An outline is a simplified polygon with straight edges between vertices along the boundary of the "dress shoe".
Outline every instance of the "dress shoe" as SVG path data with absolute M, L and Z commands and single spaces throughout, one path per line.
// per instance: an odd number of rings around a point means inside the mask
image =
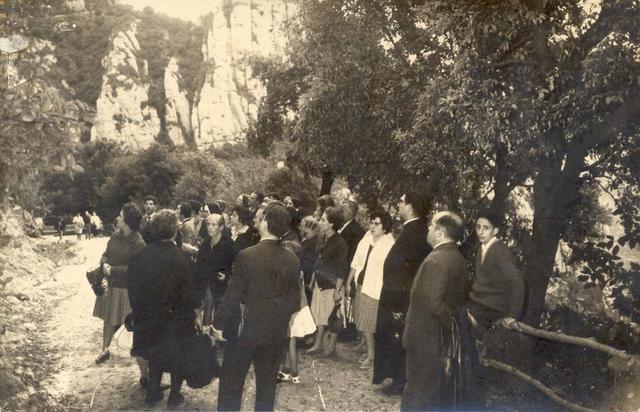
M 179 392 L 171 392 L 169 395 L 168 401 L 167 403 L 167 407 L 171 409 L 176 407 L 183 403 L 185 399 L 183 395 Z
M 393 383 L 389 385 L 382 388 L 381 391 L 384 395 L 389 396 L 401 396 L 403 392 L 403 389 L 404 385 L 396 384 L 397 383 Z
M 145 398 L 145 404 L 150 407 L 154 406 L 155 405 L 160 402 L 163 398 L 163 393 L 160 391 L 156 392 L 147 392 L 147 394 Z

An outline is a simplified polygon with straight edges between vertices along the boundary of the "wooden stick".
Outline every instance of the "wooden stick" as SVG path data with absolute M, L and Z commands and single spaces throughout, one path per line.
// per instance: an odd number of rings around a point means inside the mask
M 596 412 L 595 410 L 580 406 L 581 405 L 574 404 L 561 398 L 549 388 L 537 380 L 517 369 L 513 367 L 492 359 L 482 358 L 481 363 L 486 367 L 491 367 L 505 372 L 515 376 L 537 388 L 555 402 L 570 410 L 578 412 Z
M 634 357 L 624 351 L 616 349 L 607 345 L 598 342 L 591 338 L 584 338 L 567 335 L 560 332 L 554 332 L 537 329 L 518 321 L 514 319 L 507 319 L 502 324 L 505 328 L 513 330 L 540 338 L 583 346 L 607 353 L 612 356 L 623 358 L 629 361 L 634 361 Z

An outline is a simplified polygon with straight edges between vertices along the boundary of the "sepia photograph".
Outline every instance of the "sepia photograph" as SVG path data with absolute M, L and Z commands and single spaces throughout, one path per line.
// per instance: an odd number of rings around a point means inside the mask
M 0 0 L 0 412 L 160 410 L 209 411 L 640 411 L 640 0 Z

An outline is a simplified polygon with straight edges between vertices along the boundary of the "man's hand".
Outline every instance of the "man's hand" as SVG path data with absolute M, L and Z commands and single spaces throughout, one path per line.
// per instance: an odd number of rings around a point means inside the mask
M 223 272 L 217 272 L 217 275 L 216 276 L 218 280 L 223 281 L 225 280 L 226 276 Z
M 334 291 L 333 298 L 335 302 L 339 302 L 342 300 L 343 296 L 342 292 L 342 288 L 340 289 L 335 289 Z
M 103 272 L 103 274 L 107 277 L 111 276 L 110 275 L 111 269 L 111 265 L 107 264 L 109 263 L 104 263 L 102 268 Z
M 500 326 L 509 329 L 511 324 L 517 320 L 511 317 L 507 317 L 499 319 L 493 323 L 497 326 Z
M 211 326 L 211 330 L 213 335 L 213 338 L 217 341 L 221 341 L 223 342 L 227 340 L 223 338 L 223 332 L 222 330 L 218 330 Z
M 347 296 L 351 296 L 351 286 L 349 285 L 348 284 L 345 288 L 345 295 Z
M 400 312 L 392 312 L 392 315 L 394 320 L 398 320 L 402 318 L 403 316 L 404 315 Z

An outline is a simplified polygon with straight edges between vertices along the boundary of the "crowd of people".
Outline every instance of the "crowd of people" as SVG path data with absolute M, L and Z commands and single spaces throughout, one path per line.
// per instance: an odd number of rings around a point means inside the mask
M 295 197 L 255 192 L 240 196 L 231 208 L 221 201 L 206 203 L 182 201 L 175 208 L 158 210 L 158 200 L 152 196 L 144 198 L 144 214 L 133 202 L 124 205 L 100 263 L 107 290 L 96 298 L 94 314 L 104 321 L 102 349 L 95 363 L 106 362 L 114 331 L 127 322 L 133 331 L 133 350 L 140 368 L 140 385 L 147 391 L 145 401 L 152 406 L 163 398 L 160 382 L 164 371 L 172 374 L 168 406 L 178 406 L 184 399 L 179 390 L 185 377 L 174 355 L 176 339 L 201 334 L 211 336 L 223 350 L 218 401 L 218 410 L 239 410 L 245 377 L 252 363 L 256 374 L 256 410 L 274 410 L 276 382 L 299 383 L 298 349 L 306 345 L 309 356 L 334 356 L 337 342 L 355 329 L 359 343 L 352 348 L 361 353 L 358 368 L 373 369 L 373 384 L 391 383 L 381 389 L 387 396 L 402 395 L 402 410 L 482 406 L 487 375 L 478 363 L 478 348 L 490 344 L 492 357 L 501 358 L 512 348 L 514 339 L 498 325 L 512 318 L 519 318 L 525 309 L 525 285 L 507 245 L 498 238 L 501 216 L 484 209 L 476 218 L 475 232 L 480 243 L 473 277 L 467 273 L 467 262 L 457 247 L 465 235 L 463 219 L 452 211 L 432 212 L 429 196 L 418 191 L 404 193 L 397 203 L 397 216 L 403 223 L 397 228 L 389 211 L 382 208 L 368 210 L 366 231 L 359 222 L 359 203 L 347 197 L 338 202 L 328 194 L 318 198 L 315 209 L 304 208 Z

